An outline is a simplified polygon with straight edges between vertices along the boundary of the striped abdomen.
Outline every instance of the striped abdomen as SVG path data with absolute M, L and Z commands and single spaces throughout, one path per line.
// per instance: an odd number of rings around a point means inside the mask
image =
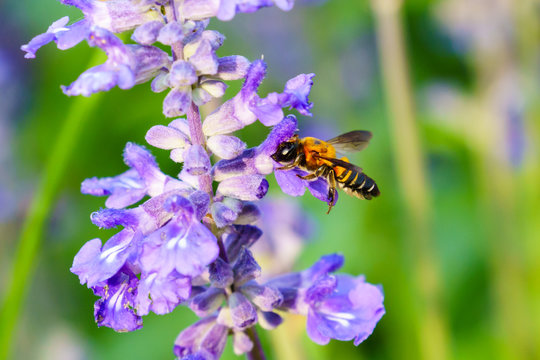
M 380 192 L 374 180 L 362 172 L 347 169 L 340 174 L 341 175 L 336 177 L 337 183 L 339 187 L 349 194 L 356 197 L 369 200 L 380 195 Z

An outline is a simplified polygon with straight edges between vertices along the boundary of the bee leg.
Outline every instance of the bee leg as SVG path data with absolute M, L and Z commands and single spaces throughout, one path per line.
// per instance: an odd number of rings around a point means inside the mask
M 314 173 L 303 176 L 297 174 L 298 177 L 304 180 L 310 181 L 320 177 L 324 177 L 327 170 L 327 167 L 325 166 L 321 166 L 317 170 L 316 169 Z
M 290 170 L 296 167 L 295 163 L 283 166 L 276 168 L 276 170 Z
M 328 200 L 329 208 L 326 214 L 329 214 L 334 204 L 336 193 L 336 179 L 334 170 L 333 169 L 329 172 L 328 176 L 329 184 L 329 191 L 328 195 L 329 201 Z
M 301 156 L 297 157 L 293 163 L 276 168 L 276 170 L 290 170 L 298 166 L 302 160 Z
M 307 181 L 315 179 L 319 177 L 320 176 L 316 173 L 311 173 L 313 174 L 308 174 L 304 176 L 297 174 L 297 178 L 298 177 L 303 180 L 307 180 Z

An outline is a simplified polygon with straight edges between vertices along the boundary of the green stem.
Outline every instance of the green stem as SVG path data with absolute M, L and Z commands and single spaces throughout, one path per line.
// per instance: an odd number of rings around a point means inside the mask
M 531 356 L 538 341 L 527 298 L 528 290 L 525 285 L 526 273 L 524 261 L 526 255 L 522 230 L 518 225 L 521 217 L 522 205 L 519 201 L 521 194 L 531 194 L 524 191 L 517 181 L 516 173 L 509 158 L 494 150 L 503 147 L 507 139 L 507 114 L 502 112 L 498 106 L 500 95 L 500 82 L 511 73 L 518 73 L 514 50 L 516 46 L 513 39 L 500 39 L 499 45 L 488 52 L 476 47 L 473 52 L 477 87 L 474 100 L 478 106 L 472 140 L 472 148 L 476 150 L 475 157 L 479 192 L 482 207 L 484 235 L 487 239 L 489 259 L 491 265 L 494 328 L 494 337 L 498 337 L 495 345 L 499 359 L 523 359 Z
M 9 355 L 18 320 L 30 280 L 34 270 L 43 235 L 45 225 L 51 213 L 51 209 L 54 204 L 61 182 L 64 177 L 76 145 L 79 141 L 84 125 L 89 118 L 91 112 L 99 102 L 102 94 L 96 94 L 89 98 L 80 97 L 73 99 L 62 128 L 56 141 L 51 142 L 53 147 L 47 160 L 41 181 L 38 186 L 24 222 L 15 255 L 13 266 L 11 282 L 7 287 L 4 301 L 0 310 L 0 359 L 7 359 Z M 98 62 L 101 54 L 96 53 L 88 63 L 92 66 Z
M 447 326 L 441 303 L 440 276 L 433 244 L 431 224 L 431 196 L 426 178 L 425 170 L 414 111 L 411 87 L 409 81 L 408 68 L 403 30 L 400 15 L 400 11 L 403 1 L 399 0 L 372 0 L 372 6 L 376 19 L 377 35 L 386 95 L 390 112 L 394 156 L 400 186 L 408 216 L 408 231 L 411 244 L 411 248 L 415 249 L 413 274 L 415 287 L 418 318 L 418 327 L 417 340 L 420 345 L 420 359 L 449 359 Z

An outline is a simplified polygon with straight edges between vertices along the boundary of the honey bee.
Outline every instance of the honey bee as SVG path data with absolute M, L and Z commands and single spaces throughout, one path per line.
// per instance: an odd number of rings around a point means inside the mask
M 363 150 L 368 144 L 372 136 L 371 132 L 358 130 L 346 133 L 326 141 L 311 137 L 300 138 L 296 134 L 279 145 L 275 153 L 271 157 L 283 166 L 277 170 L 287 170 L 298 168 L 307 172 L 306 176 L 296 175 L 302 179 L 310 181 L 322 177 L 328 181 L 329 187 L 329 205 L 328 214 L 334 205 L 336 193 L 336 186 L 348 194 L 361 199 L 369 200 L 380 195 L 380 191 L 374 180 L 363 173 L 362 169 L 349 162 L 346 157 L 336 158 L 336 152 L 354 152 Z

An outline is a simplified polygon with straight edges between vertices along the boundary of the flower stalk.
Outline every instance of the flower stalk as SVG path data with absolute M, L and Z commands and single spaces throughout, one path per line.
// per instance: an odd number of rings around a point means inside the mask
M 191 102 L 190 107 L 187 112 L 187 117 L 189 128 L 190 137 L 193 145 L 199 145 L 204 148 L 206 147 L 205 138 L 202 129 L 200 113 L 198 107 L 195 103 Z M 201 190 L 209 194 L 211 200 L 213 199 L 212 180 L 209 174 L 204 174 L 198 177 L 200 191 Z
M 245 355 L 248 360 L 266 360 L 266 356 L 265 356 L 263 348 L 256 330 L 255 327 L 250 327 L 246 332 L 253 344 L 253 349 Z

